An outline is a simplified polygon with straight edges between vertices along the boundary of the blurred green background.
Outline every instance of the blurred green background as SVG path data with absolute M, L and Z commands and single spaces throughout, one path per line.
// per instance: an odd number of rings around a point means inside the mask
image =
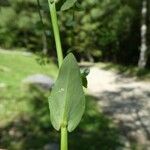
M 69 51 L 73 51 L 77 55 L 79 60 L 96 61 L 94 62 L 105 61 L 110 61 L 126 65 L 137 65 L 139 57 L 141 40 L 141 33 L 140 29 L 142 17 L 141 14 L 142 4 L 142 0 L 92 0 L 94 1 L 88 0 L 83 1 L 79 0 L 80 5 L 80 9 L 74 8 L 70 10 L 63 12 L 59 12 L 59 17 L 61 30 L 61 34 L 64 53 L 65 54 Z M 55 47 L 49 14 L 49 10 L 48 5 L 46 0 L 40 0 L 40 8 L 43 20 L 44 26 L 41 22 L 38 12 L 37 0 L 12 0 L 14 1 L 6 0 L 1 0 L 0 3 L 1 4 L 0 11 L 0 46 L 5 49 L 14 48 L 36 52 L 40 52 L 46 49 L 48 54 L 52 57 L 52 56 L 56 56 L 55 51 Z M 150 29 L 149 24 L 150 20 L 148 16 L 149 16 L 149 0 L 147 5 L 148 9 L 146 21 L 147 25 L 147 42 L 148 50 L 150 44 L 149 39 Z M 149 53 L 148 51 L 147 56 L 147 67 L 149 67 L 150 62 Z M 43 27 L 45 31 L 45 35 L 43 33 Z M 46 35 L 46 39 L 44 36 Z

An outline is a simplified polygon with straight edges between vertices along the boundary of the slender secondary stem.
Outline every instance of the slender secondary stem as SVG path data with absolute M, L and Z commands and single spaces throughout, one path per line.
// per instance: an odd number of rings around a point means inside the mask
M 61 127 L 61 150 L 68 150 L 68 135 L 66 125 L 65 127 Z
M 58 63 L 59 67 L 60 67 L 63 61 L 63 56 L 61 43 L 59 30 L 57 18 L 57 15 L 55 2 L 51 2 L 51 0 L 48 0 L 49 4 L 51 18 L 52 24 L 54 35 L 56 47 L 57 55 L 58 59 Z
M 46 54 L 47 54 L 47 38 L 46 31 L 43 20 L 42 13 L 40 9 L 40 0 L 37 0 L 37 6 L 40 19 L 41 23 L 42 23 L 43 33 L 43 39 L 42 37 L 43 41 L 43 53 Z

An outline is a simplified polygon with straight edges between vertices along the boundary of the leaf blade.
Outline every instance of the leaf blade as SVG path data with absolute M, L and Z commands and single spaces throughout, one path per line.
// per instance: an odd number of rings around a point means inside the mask
M 79 123 L 82 117 L 85 107 L 85 98 L 82 86 L 81 76 L 80 71 L 75 58 L 74 58 L 73 54 L 68 54 L 66 58 L 65 58 L 61 67 L 60 70 L 59 74 L 53 89 L 52 90 L 51 97 L 50 95 L 49 100 L 50 116 L 53 127 L 57 130 L 59 130 L 62 124 L 66 124 L 67 122 L 67 127 L 69 132 L 73 131 Z
M 74 6 L 74 4 L 78 1 L 76 0 L 67 0 L 62 4 L 61 8 L 61 12 L 62 11 L 69 9 Z

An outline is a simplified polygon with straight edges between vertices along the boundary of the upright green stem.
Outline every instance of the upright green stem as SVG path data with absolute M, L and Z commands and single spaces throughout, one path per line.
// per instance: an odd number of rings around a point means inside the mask
M 60 67 L 63 61 L 63 56 L 61 43 L 59 30 L 57 18 L 57 15 L 55 2 L 51 2 L 51 0 L 48 0 L 49 4 L 51 18 L 52 24 L 54 35 L 56 47 L 58 60 L 59 67 Z
M 61 150 L 68 150 L 68 137 L 67 128 L 65 127 L 61 127 Z
M 56 6 L 54 0 L 52 1 L 53 0 L 48 0 L 49 4 L 51 18 L 52 24 L 54 35 L 56 47 L 57 54 L 59 67 L 60 67 L 63 61 L 63 56 L 61 43 L 59 30 L 57 18 Z M 66 126 L 67 125 L 61 127 L 61 150 L 68 150 L 68 134 Z

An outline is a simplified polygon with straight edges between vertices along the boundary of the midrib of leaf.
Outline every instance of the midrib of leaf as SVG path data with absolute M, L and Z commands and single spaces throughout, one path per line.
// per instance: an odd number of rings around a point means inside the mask
M 67 101 L 68 91 L 69 85 L 68 87 L 69 83 L 69 79 L 68 78 L 66 86 L 65 99 L 64 109 L 63 120 L 62 124 L 67 126 L 68 122 L 67 117 L 68 119 L 68 114 L 67 109 L 69 98 Z M 71 68 L 70 70 L 69 68 L 68 75 L 67 77 L 69 77 L 71 72 Z

